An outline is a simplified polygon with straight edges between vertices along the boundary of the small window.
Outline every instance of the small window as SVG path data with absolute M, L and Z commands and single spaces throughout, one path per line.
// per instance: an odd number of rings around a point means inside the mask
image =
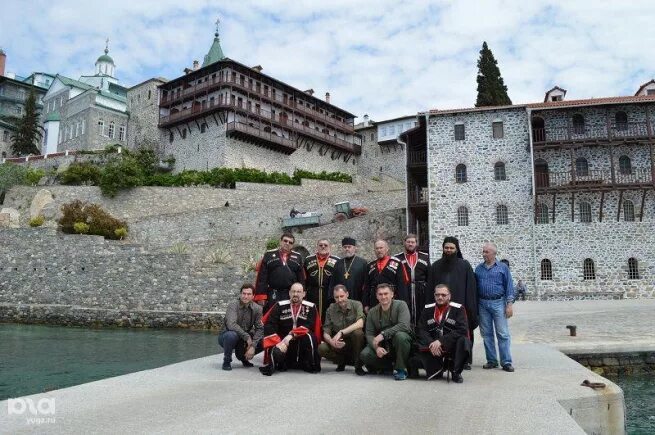
M 503 122 L 499 121 L 492 123 L 492 128 L 493 138 L 495 139 L 499 139 L 504 137 L 504 135 Z
M 109 123 L 108 133 L 108 137 L 113 139 L 114 138 L 115 130 L 115 124 L 113 121 Z
M 536 223 L 539 224 L 548 224 L 549 222 L 549 212 L 548 207 L 547 205 L 543 203 L 539 203 L 537 206 L 536 211 Z
M 460 206 L 457 211 L 457 216 L 458 226 L 468 226 L 469 224 L 469 215 L 467 207 L 463 206 Z
M 455 139 L 456 140 L 465 140 L 465 128 L 464 124 L 456 124 L 454 129 Z
M 498 205 L 496 208 L 496 221 L 497 225 L 506 225 L 509 223 L 508 220 L 508 210 L 507 206 L 503 205 Z
M 584 116 L 580 114 L 575 114 L 572 118 L 573 128 L 573 132 L 576 134 L 581 135 L 585 133 L 585 123 Z
M 629 200 L 625 200 L 623 203 L 624 221 L 629 222 L 633 222 L 635 221 L 635 217 L 634 206 L 633 202 Z
M 201 133 L 205 133 L 208 127 L 209 126 L 205 123 L 202 123 L 201 126 Z
M 580 222 L 584 223 L 588 223 L 592 222 L 591 211 L 591 207 L 589 203 L 587 202 L 581 202 L 579 205 L 579 216 Z
M 595 280 L 596 278 L 595 269 L 595 265 L 593 260 L 589 258 L 588 258 L 584 260 L 583 269 L 583 276 L 584 280 Z
M 370 140 L 373 141 L 374 139 L 374 133 L 371 133 L 370 136 Z
M 148 90 L 148 95 L 147 99 L 150 100 L 151 98 L 151 90 Z
M 456 166 L 456 182 L 459 183 L 463 183 L 467 182 L 467 170 L 466 165 L 462 164 L 460 164 Z
M 1 155 L 3 157 L 1 158 L 6 158 L 7 156 L 7 154 L 4 150 Z
M 98 123 L 98 130 L 100 135 L 104 137 L 106 137 L 105 125 L 104 120 L 99 120 Z
M 81 122 L 81 135 L 84 135 L 85 131 L 85 122 L 84 118 Z
M 619 159 L 619 168 L 620 174 L 625 175 L 631 175 L 632 173 L 631 159 L 627 156 L 626 155 L 622 155 Z
M 9 140 L 9 132 L 6 130 L 4 130 L 3 133 L 3 140 L 4 142 L 8 142 Z
M 655 95 L 655 89 L 649 89 L 646 91 L 646 95 Z
M 497 162 L 494 166 L 494 179 L 497 181 L 505 181 L 506 179 L 505 164 L 502 162 Z
M 174 139 L 174 133 L 171 131 L 169 134 L 169 143 L 173 143 Z
M 632 280 L 640 279 L 639 275 L 638 264 L 638 260 L 635 258 L 630 258 L 628 261 L 628 279 L 634 279 Z
M 627 123 L 628 121 L 626 112 L 620 111 L 615 114 L 615 116 L 616 130 L 621 131 L 627 130 Z
M 552 270 L 552 264 L 550 260 L 548 259 L 543 259 L 541 262 L 541 280 L 551 280 L 553 279 Z
M 588 162 L 585 158 L 578 158 L 575 163 L 576 165 L 576 176 L 587 176 L 589 175 L 589 171 Z
M 125 138 L 126 127 L 122 125 L 120 126 L 119 127 L 119 140 L 124 142 Z
M 185 128 L 182 129 L 182 135 L 181 133 L 182 139 L 186 139 L 187 135 L 187 129 Z

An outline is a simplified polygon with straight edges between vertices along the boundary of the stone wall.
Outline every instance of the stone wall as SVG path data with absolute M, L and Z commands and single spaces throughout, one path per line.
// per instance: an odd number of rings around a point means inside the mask
M 650 374 L 655 373 L 655 352 L 646 352 L 602 353 L 572 354 L 568 356 L 592 371 L 602 376 L 609 376 L 630 375 L 644 373 Z
M 165 81 L 158 79 L 152 79 L 131 88 L 127 92 L 127 108 L 130 115 L 128 123 L 126 146 L 130 149 L 144 148 L 149 148 L 159 151 L 161 146 L 160 133 L 158 128 L 159 116 L 159 110 L 158 85 Z
M 371 126 L 358 128 L 357 131 L 362 137 L 362 154 L 357 169 L 357 173 L 363 177 L 372 178 L 370 177 L 378 178 L 382 176 L 387 176 L 395 179 L 405 184 L 406 176 L 405 147 L 398 142 L 379 144 L 377 134 L 378 128 L 376 124 Z

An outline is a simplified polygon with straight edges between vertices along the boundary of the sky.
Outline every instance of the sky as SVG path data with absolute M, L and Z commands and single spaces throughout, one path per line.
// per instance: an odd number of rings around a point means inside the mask
M 244 0 L 111 0 L 3 0 L 0 29 L 0 47 L 7 53 L 7 71 L 25 76 L 34 71 L 57 73 L 73 78 L 93 73 L 95 60 L 104 51 L 106 38 L 110 38 L 110 53 L 116 64 L 116 74 L 122 85 L 131 86 L 153 77 L 176 78 L 197 59 L 200 63 L 212 44 L 218 17 L 221 46 L 226 56 L 247 65 L 263 65 L 263 72 L 302 90 L 312 88 L 320 98 L 330 91 L 332 103 L 360 117 L 367 113 L 376 122 L 427 110 L 473 107 L 476 97 L 477 58 L 484 40 L 495 55 L 513 104 L 543 101 L 545 91 L 556 85 L 568 90 L 567 99 L 633 95 L 641 84 L 655 78 L 655 0 L 633 0 L 626 2 L 595 0 L 538 1 L 490 0 L 467 1 L 389 0 L 368 1 Z

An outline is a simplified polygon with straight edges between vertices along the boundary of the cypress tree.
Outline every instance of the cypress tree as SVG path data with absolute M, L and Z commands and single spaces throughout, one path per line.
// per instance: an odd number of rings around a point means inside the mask
M 36 97 L 32 88 L 24 105 L 25 112 L 23 116 L 16 121 L 16 131 L 12 136 L 12 151 L 17 155 L 21 156 L 31 154 L 40 154 L 38 144 L 43 134 L 42 132 L 43 128 L 39 123 L 39 114 L 36 105 Z
M 513 104 L 512 103 L 507 93 L 507 86 L 505 85 L 496 61 L 492 52 L 485 41 L 480 52 L 480 56 L 477 63 L 478 68 L 477 83 L 477 98 L 475 107 L 509 105 Z

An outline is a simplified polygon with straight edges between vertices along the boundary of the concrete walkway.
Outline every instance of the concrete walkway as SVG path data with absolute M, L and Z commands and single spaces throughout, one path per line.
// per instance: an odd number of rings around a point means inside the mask
M 269 378 L 260 375 L 256 368 L 243 369 L 237 361 L 232 372 L 220 371 L 220 357 L 213 356 L 28 397 L 36 404 L 40 398 L 55 398 L 56 414 L 40 424 L 30 424 L 31 414 L 8 415 L 7 402 L 0 402 L 0 433 L 271 433 L 356 433 L 541 434 L 622 433 L 624 413 L 623 394 L 619 388 L 569 359 L 555 348 L 585 350 L 592 348 L 638 350 L 655 345 L 651 314 L 655 309 L 655 300 L 642 301 L 518 302 L 510 325 L 514 336 L 513 354 L 516 373 L 480 369 L 484 361 L 481 340 L 477 336 L 473 370 L 464 374 L 465 382 L 461 384 L 420 380 L 394 381 L 389 377 L 373 376 L 357 377 L 350 368 L 344 373 L 336 373 L 332 364 L 324 363 L 322 373 L 314 375 L 297 372 L 278 373 Z M 584 379 L 608 383 L 606 390 L 593 390 L 579 385 Z M 571 323 L 578 325 L 578 337 L 570 338 L 564 326 Z M 622 330 L 640 339 L 633 348 L 620 332 Z

